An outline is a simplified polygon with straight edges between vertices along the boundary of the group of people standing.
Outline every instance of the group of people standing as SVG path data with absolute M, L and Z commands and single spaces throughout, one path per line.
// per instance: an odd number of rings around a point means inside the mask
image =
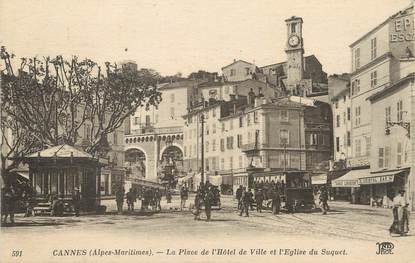
M 249 215 L 249 210 L 253 210 L 253 205 L 255 201 L 257 213 L 258 212 L 262 213 L 264 200 L 271 200 L 272 214 L 279 214 L 281 206 L 281 189 L 276 183 L 270 187 L 266 189 L 259 188 L 255 188 L 253 193 L 251 189 L 247 189 L 241 185 L 239 187 L 236 192 L 236 198 L 238 202 L 238 210 L 240 211 L 239 215 L 242 216 L 244 213 L 247 218 Z
M 125 194 L 124 188 L 121 188 L 116 191 L 115 197 L 117 206 L 117 210 L 119 214 L 122 214 L 123 210 L 124 199 L 126 200 L 127 206 L 128 211 L 133 212 L 134 210 L 136 200 L 141 200 L 141 210 L 148 210 L 150 205 L 153 211 L 161 211 L 161 201 L 162 195 L 161 191 L 157 188 L 153 189 L 148 187 L 147 188 L 143 188 L 141 192 L 139 192 L 132 188 Z

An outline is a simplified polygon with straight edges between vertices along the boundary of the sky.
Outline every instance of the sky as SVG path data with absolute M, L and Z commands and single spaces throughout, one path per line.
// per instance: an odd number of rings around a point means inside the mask
M 100 63 L 133 60 L 142 68 L 152 68 L 165 75 L 181 72 L 185 75 L 200 69 L 219 72 L 222 67 L 231 63 L 236 59 L 242 59 L 262 66 L 285 60 L 286 30 L 285 20 L 293 15 L 302 17 L 304 21 L 303 34 L 306 55 L 315 54 L 328 74 L 350 72 L 350 44 L 393 14 L 409 5 L 412 0 L 240 0 L 162 0 L 158 1 L 128 0 L 107 1 L 103 0 L 32 0 L 28 1 L 12 0 L 0 0 L 0 44 L 5 46 L 18 57 L 47 56 L 63 55 L 69 57 L 75 54 L 81 58 L 87 57 Z

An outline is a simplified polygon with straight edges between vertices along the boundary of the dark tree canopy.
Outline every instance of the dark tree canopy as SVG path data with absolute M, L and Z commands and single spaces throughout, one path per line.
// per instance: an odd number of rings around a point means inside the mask
M 119 128 L 128 117 L 135 112 L 138 107 L 157 106 L 161 99 L 160 94 L 157 90 L 157 83 L 160 79 L 160 75 L 155 71 L 150 69 L 130 70 L 123 70 L 115 64 L 106 63 L 104 68 L 88 58 L 80 60 L 77 56 L 67 60 L 61 56 L 37 58 L 22 58 L 19 68 L 15 70 L 12 63 L 14 56 L 10 54 L 2 46 L 0 55 L 4 66 L 1 70 L 2 87 L 1 102 L 2 118 L 1 125 L 3 140 L 8 142 L 10 151 L 6 154 L 2 154 L 2 159 L 32 152 L 36 150 L 65 143 L 72 145 L 79 144 L 80 136 L 86 130 L 87 135 L 81 142 L 84 150 L 94 155 L 104 155 L 108 149 L 107 135 Z M 7 138 L 6 130 L 11 130 L 13 139 Z

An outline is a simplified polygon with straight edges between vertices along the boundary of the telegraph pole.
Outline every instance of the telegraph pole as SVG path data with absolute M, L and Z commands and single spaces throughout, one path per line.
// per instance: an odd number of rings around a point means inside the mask
M 203 114 L 202 113 L 200 117 L 201 125 L 201 182 L 204 183 L 204 120 L 205 118 Z

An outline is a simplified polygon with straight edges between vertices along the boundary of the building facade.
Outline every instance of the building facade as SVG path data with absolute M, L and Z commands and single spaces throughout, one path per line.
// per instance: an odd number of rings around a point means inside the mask
M 412 207 L 414 202 L 414 191 L 412 186 L 413 176 L 410 167 L 413 162 L 411 152 L 411 147 L 413 139 L 409 131 L 412 120 L 412 86 L 414 69 L 414 34 L 413 3 L 410 6 L 393 15 L 350 45 L 352 55 L 351 76 L 351 103 L 351 157 L 347 157 L 347 167 L 352 170 L 341 178 L 337 179 L 333 186 L 353 188 L 352 198 L 355 202 L 377 206 L 389 207 L 392 199 L 399 189 L 406 189 L 408 199 Z
M 337 168 L 345 168 L 345 160 L 352 156 L 351 147 L 351 113 L 350 82 L 350 78 L 348 74 L 343 74 L 341 75 L 332 75 L 328 77 L 329 96 L 333 115 L 333 165 Z
M 175 162 L 180 171 L 183 157 L 183 127 L 185 123 L 182 116 L 186 114 L 190 105 L 194 98 L 199 98 L 197 87 L 200 82 L 197 80 L 187 80 L 171 83 L 161 84 L 158 89 L 161 93 L 161 101 L 157 107 L 151 107 L 147 109 L 140 107 L 130 119 L 131 133 L 125 136 L 125 148 L 127 159 L 125 164 L 128 168 L 129 176 L 134 178 L 141 179 L 145 178 L 151 181 L 159 181 L 163 175 L 163 167 L 170 162 Z

